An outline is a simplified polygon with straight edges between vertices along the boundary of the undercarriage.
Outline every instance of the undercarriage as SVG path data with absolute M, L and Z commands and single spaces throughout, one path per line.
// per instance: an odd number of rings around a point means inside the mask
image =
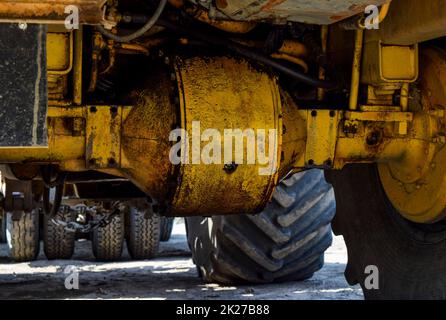
M 106 228 L 119 229 L 117 242 L 132 241 L 134 257 L 153 257 L 157 244 L 140 247 L 138 238 L 157 232 L 149 230 L 154 223 L 160 225 L 162 217 L 186 217 L 191 231 L 189 244 L 193 247 L 195 237 L 209 247 L 191 248 L 205 280 L 229 283 L 237 281 L 266 282 L 289 277 L 300 280 L 310 277 L 321 265 L 320 256 L 329 245 L 335 202 L 324 202 L 331 189 L 311 172 L 323 170 L 328 181 L 333 184 L 337 210 L 333 225 L 334 232 L 345 236 L 350 255 L 346 275 L 350 283 L 361 283 L 367 298 L 445 298 L 446 289 L 442 284 L 446 265 L 432 261 L 442 245 L 446 212 L 446 127 L 446 2 L 439 0 L 419 1 L 411 0 L 265 1 L 234 0 L 196 1 L 173 0 L 149 1 L 75 0 L 27 1 L 0 1 L 0 125 L 0 164 L 4 182 L 3 221 L 8 214 L 12 222 L 37 227 L 40 213 L 48 225 L 59 229 L 60 242 L 76 233 L 92 234 L 97 244 L 95 255 L 100 259 L 115 259 L 123 248 L 98 245 Z M 369 291 L 364 285 L 366 266 L 378 265 L 382 288 Z M 398 281 L 396 273 L 413 268 L 425 268 L 427 276 Z M 238 251 L 217 250 L 207 237 L 214 234 L 224 244 L 232 241 Z M 144 234 L 127 233 L 131 225 L 151 218 Z M 308 244 L 306 250 L 280 255 L 297 240 Z M 61 212 L 70 212 L 81 204 L 90 215 L 67 218 Z M 35 258 L 38 246 L 16 256 L 20 261 Z M 296 194 L 312 184 L 314 197 Z M 230 255 L 247 264 L 238 268 Z M 223 263 L 210 263 L 211 254 Z M 284 203 L 284 193 L 295 199 Z M 396 260 L 399 270 L 395 270 L 389 260 Z M 304 256 L 308 258 L 303 266 L 297 267 Z

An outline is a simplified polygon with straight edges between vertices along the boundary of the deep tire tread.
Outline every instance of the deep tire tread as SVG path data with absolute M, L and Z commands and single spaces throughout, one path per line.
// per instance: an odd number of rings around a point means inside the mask
M 75 232 L 69 232 L 65 230 L 63 226 L 56 225 L 49 217 L 45 215 L 43 221 L 44 221 L 43 232 L 44 251 L 46 256 L 48 260 L 61 259 L 70 259 L 74 253 L 75 243 Z M 72 212 L 60 210 L 61 211 L 57 214 L 57 218 L 65 222 L 69 222 L 73 221 L 73 216 Z
M 267 283 L 275 281 L 302 280 L 310 277 L 322 267 L 324 251 L 331 245 L 332 239 L 330 223 L 335 213 L 335 206 L 333 190 L 325 181 L 322 170 L 310 170 L 295 175 L 282 182 L 273 195 L 273 200 L 260 215 L 242 215 L 205 218 L 187 218 L 188 228 L 188 238 L 195 262 L 201 271 L 202 277 L 207 281 L 215 281 L 225 283 Z M 207 230 L 212 224 L 211 239 Z
M 125 230 L 124 229 L 124 214 L 123 212 L 113 217 L 111 223 L 106 226 L 102 228 L 98 228 L 92 232 L 92 245 L 93 253 L 97 260 L 102 261 L 111 261 L 120 259 L 122 254 L 124 237 Z M 102 218 L 102 214 L 97 214 L 96 219 Z
M 25 212 L 21 213 L 20 219 L 16 221 L 12 219 L 13 213 L 7 213 L 7 239 L 10 257 L 15 261 L 18 262 L 32 261 L 36 259 L 39 253 L 40 248 L 39 237 L 39 213 L 37 209 L 30 212 Z
M 127 245 L 130 256 L 134 259 L 142 260 L 154 258 L 158 252 L 160 239 L 161 217 L 153 212 L 144 212 L 150 209 L 140 210 L 131 206 L 129 212 L 130 216 L 129 219 Z

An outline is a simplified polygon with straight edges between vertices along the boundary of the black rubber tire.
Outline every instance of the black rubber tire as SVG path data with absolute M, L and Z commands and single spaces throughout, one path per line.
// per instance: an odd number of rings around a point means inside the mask
M 239 283 L 265 283 L 308 279 L 323 266 L 324 252 L 332 243 L 332 234 L 330 224 L 335 212 L 335 205 L 332 187 L 325 181 L 322 170 L 308 170 L 294 175 L 280 184 L 275 191 L 272 202 L 258 215 L 215 216 L 208 218 L 200 217 L 186 218 L 188 242 L 199 273 L 205 281 L 228 284 Z
M 92 231 L 91 240 L 92 238 L 92 245 L 93 253 L 96 259 L 100 261 L 112 261 L 120 259 L 122 254 L 125 231 L 124 214 L 122 211 L 121 213 L 113 217 L 112 221 L 104 227 L 98 228 Z M 98 220 L 104 217 L 100 214 L 98 214 L 92 219 Z
M 160 236 L 160 241 L 165 242 L 169 241 L 171 237 L 172 231 L 173 230 L 174 218 L 172 217 L 161 217 Z
M 130 256 L 134 259 L 138 260 L 151 259 L 158 253 L 160 238 L 160 230 L 161 218 L 158 214 L 154 214 L 150 209 L 144 209 L 142 210 L 135 207 L 129 207 L 129 218 L 127 228 L 127 246 Z
M 48 260 L 63 259 L 70 259 L 74 253 L 76 232 L 67 232 L 63 226 L 57 225 L 46 215 L 43 216 L 43 232 L 44 252 Z M 75 218 L 73 212 L 65 207 L 61 207 L 56 217 L 56 218 L 66 222 L 72 222 Z
M 37 258 L 40 249 L 39 236 L 39 211 L 36 209 L 29 212 L 22 212 L 18 220 L 12 220 L 13 213 L 9 212 L 6 214 L 7 232 L 6 230 L 7 238 L 7 242 L 9 251 L 9 255 L 14 261 L 19 262 L 33 261 Z
M 6 233 L 6 213 L 2 213 L 4 214 L 0 214 L 0 243 L 5 243 L 7 242 Z
M 363 289 L 365 299 L 446 299 L 446 220 L 430 225 L 425 225 L 413 223 L 403 218 L 390 203 L 381 184 L 378 171 L 375 165 L 349 165 L 339 172 L 327 172 L 327 179 L 333 183 L 337 204 L 337 211 L 333 224 L 333 228 L 336 234 L 343 235 L 348 251 L 348 262 L 345 273 L 347 281 L 352 285 L 359 283 Z M 366 277 L 365 268 L 370 265 L 377 266 L 379 274 L 379 289 L 366 289 L 365 284 Z

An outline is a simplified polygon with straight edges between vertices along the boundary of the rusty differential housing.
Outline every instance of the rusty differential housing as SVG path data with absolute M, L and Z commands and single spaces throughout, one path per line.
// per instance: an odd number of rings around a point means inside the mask
M 255 212 L 261 210 L 270 199 L 274 188 L 280 177 L 287 173 L 302 154 L 306 137 L 305 122 L 288 96 L 279 89 L 275 78 L 264 72 L 256 70 L 246 61 L 224 57 L 206 58 L 178 59 L 175 64 L 175 72 L 147 83 L 146 88 L 136 93 L 137 101 L 123 123 L 121 166 L 129 169 L 121 169 L 129 179 L 176 215 L 230 214 L 244 212 Z M 224 160 L 225 129 L 251 130 L 258 137 L 259 132 L 266 132 L 264 150 L 269 159 L 268 163 L 258 157 L 248 164 L 248 152 L 255 150 L 246 135 L 241 150 L 237 149 L 235 140 L 230 151 L 235 161 L 237 156 L 243 156 L 243 163 Z M 169 157 L 175 141 L 169 141 L 170 134 L 174 128 L 184 128 L 182 142 L 188 136 L 189 147 L 186 151 L 188 163 L 173 164 Z M 214 158 L 217 149 L 221 150 L 221 158 Z M 268 136 L 269 131 L 278 133 L 273 139 Z M 214 160 L 210 163 L 206 163 L 205 155 Z M 255 147 L 259 146 L 258 140 L 251 140 Z M 222 135 L 208 135 L 217 132 Z

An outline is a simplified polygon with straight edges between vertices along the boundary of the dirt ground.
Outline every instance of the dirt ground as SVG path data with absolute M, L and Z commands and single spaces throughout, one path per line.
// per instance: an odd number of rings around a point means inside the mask
M 98 263 L 93 259 L 90 241 L 77 241 L 73 260 L 66 261 L 46 261 L 42 250 L 38 260 L 30 263 L 13 263 L 7 256 L 7 248 L 5 244 L 0 244 L 0 299 L 163 299 L 223 299 L 234 300 L 257 299 L 282 299 L 291 300 L 314 299 L 364 299 L 359 286 L 351 287 L 346 283 L 343 274 L 347 257 L 342 237 L 335 237 L 333 245 L 326 253 L 324 268 L 307 281 L 255 286 L 222 286 L 214 284 L 204 284 L 198 277 L 186 244 L 184 224 L 180 218 L 175 224 L 172 239 L 166 243 L 162 243 L 159 257 L 150 261 L 131 261 L 126 250 L 121 261 L 110 263 Z M 67 266 L 75 266 L 79 272 L 79 290 L 67 290 L 64 285 L 66 276 L 64 272 Z

